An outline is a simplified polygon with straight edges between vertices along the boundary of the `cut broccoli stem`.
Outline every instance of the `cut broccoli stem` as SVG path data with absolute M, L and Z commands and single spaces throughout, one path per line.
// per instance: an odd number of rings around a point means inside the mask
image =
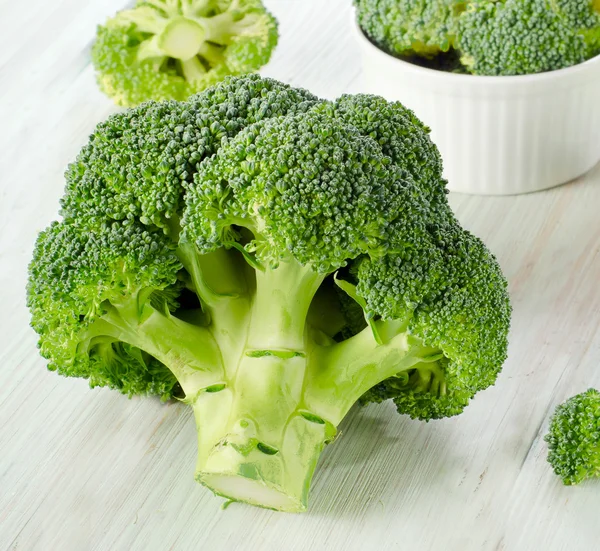
M 206 33 L 203 26 L 192 20 L 184 17 L 177 17 L 170 20 L 160 34 L 158 40 L 158 44 L 160 48 L 167 56 L 184 61 L 190 60 L 196 56 L 206 38 Z
M 149 33 L 155 35 L 160 34 L 168 23 L 168 19 L 152 7 L 148 6 L 141 6 L 136 8 L 119 12 L 115 20 L 116 22 L 134 24 L 139 31 L 143 33 Z
M 291 259 L 274 267 L 256 272 L 256 287 L 248 320 L 249 326 L 246 346 L 234 369 L 226 368 L 229 383 L 214 392 L 200 392 L 192 401 L 198 429 L 199 450 L 196 478 L 216 493 L 230 499 L 286 511 L 301 511 L 305 509 L 310 482 L 321 451 L 336 433 L 336 427 L 352 406 L 365 392 L 383 380 L 404 371 L 424 371 L 418 380 L 428 380 L 438 391 L 441 383 L 431 375 L 436 370 L 427 364 L 439 359 L 439 351 L 425 346 L 407 333 L 407 321 L 375 322 L 385 342 L 378 344 L 370 327 L 343 343 L 317 345 L 307 324 L 307 315 L 312 300 L 326 276 Z
M 217 494 L 232 500 L 288 512 L 300 512 L 306 509 L 310 483 L 321 452 L 325 445 L 335 434 L 335 428 L 318 417 L 293 406 L 296 398 L 286 387 L 270 382 L 265 390 L 264 383 L 277 372 L 289 380 L 291 371 L 299 375 L 303 370 L 304 358 L 297 357 L 285 360 L 270 355 L 260 358 L 245 359 L 241 368 L 242 387 L 235 386 L 235 394 L 229 387 L 215 393 L 201 392 L 193 405 L 198 431 L 198 457 L 196 479 Z M 300 391 L 301 382 L 297 380 L 293 386 L 296 393 Z M 258 386 L 252 386 L 254 380 Z
M 303 395 L 307 370 L 307 315 L 312 299 L 326 276 L 293 260 L 281 262 L 278 267 L 256 272 L 256 286 L 252 302 L 246 346 L 234 369 L 226 369 L 232 376 L 232 384 L 217 393 L 201 392 L 192 404 L 197 422 L 199 446 L 196 478 L 218 494 L 231 499 L 287 511 L 301 511 L 306 508 L 309 485 L 324 443 L 335 435 L 335 428 L 312 413 L 306 414 Z
M 230 8 L 228 11 L 211 17 L 205 17 L 195 18 L 194 21 L 198 22 L 203 27 L 206 34 L 206 41 L 221 45 L 227 45 L 231 44 L 234 37 L 239 36 L 251 36 L 256 34 L 260 34 L 261 29 L 264 25 L 264 16 L 257 14 L 246 14 L 240 19 L 236 19 L 235 15 L 235 11 Z
M 207 42 L 204 42 L 200 47 L 198 55 L 208 62 L 212 66 L 216 66 L 224 63 L 225 57 L 223 53 L 224 48 Z
M 150 6 L 159 10 L 168 16 L 175 16 L 179 13 L 179 9 L 178 0 L 143 0 L 143 4 Z
M 303 354 L 285 355 L 274 352 L 255 356 L 246 354 L 242 357 L 232 385 L 216 393 L 200 392 L 192 405 L 197 423 L 199 447 L 196 478 L 216 493 L 230 499 L 285 511 L 296 512 L 305 510 L 311 480 L 321 452 L 325 445 L 335 434 L 335 427 L 304 407 L 302 396 L 305 382 L 307 359 Z
M 235 36 L 249 36 L 261 31 L 264 20 L 260 15 L 246 14 L 240 18 L 237 14 L 234 1 L 226 12 L 206 17 L 200 16 L 209 6 L 208 2 L 192 3 L 188 2 L 179 7 L 177 3 L 162 2 L 156 0 L 132 9 L 119 12 L 116 22 L 135 25 L 140 32 L 153 35 L 142 42 L 138 50 L 137 57 L 141 60 L 156 57 L 169 57 L 181 62 L 180 70 L 187 81 L 198 80 L 206 71 L 196 56 L 200 55 L 213 66 L 223 63 L 222 46 L 230 45 Z
M 178 61 L 179 67 L 180 72 L 188 82 L 192 82 L 201 79 L 207 72 L 206 68 L 205 68 L 197 57 L 192 58 L 184 61 Z

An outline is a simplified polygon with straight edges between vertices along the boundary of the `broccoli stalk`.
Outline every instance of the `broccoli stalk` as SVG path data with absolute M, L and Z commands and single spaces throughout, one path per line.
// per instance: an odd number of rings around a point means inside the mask
M 192 377 L 189 382 L 178 378 L 194 411 L 198 432 L 199 445 L 196 478 L 215 492 L 228 498 L 285 511 L 300 511 L 306 508 L 310 482 L 322 448 L 335 436 L 336 428 L 352 406 L 368 390 L 389 377 L 410 372 L 419 372 L 420 379 L 430 386 L 435 361 L 441 357 L 440 350 L 425 346 L 408 332 L 408 323 L 378 322 L 378 334 L 386 334 L 385 342 L 379 343 L 370 326 L 351 338 L 340 343 L 307 325 L 309 307 L 325 276 L 293 260 L 288 260 L 273 268 L 257 270 L 250 295 L 238 294 L 243 285 L 221 290 L 222 295 L 199 295 L 214 322 L 213 333 L 222 350 L 228 354 L 222 377 L 214 370 L 215 381 L 201 389 Z M 237 312 L 229 322 L 219 319 L 221 312 Z M 202 281 L 197 287 L 212 288 L 216 281 Z M 443 372 L 438 370 L 440 392 L 443 387 Z M 163 362 L 171 369 L 169 360 Z
M 345 96 L 331 103 L 272 80 L 251 76 L 230 80 L 185 102 L 149 103 L 113 116 L 98 128 L 66 174 L 67 188 L 62 203 L 62 218 L 39 235 L 30 269 L 28 300 L 42 355 L 62 375 L 88 378 L 91 385 L 113 387 L 128 395 L 152 394 L 180 398 L 193 409 L 198 431 L 197 479 L 221 496 L 283 511 L 304 511 L 311 479 L 323 447 L 334 438 L 339 424 L 353 404 L 393 399 L 399 412 L 427 421 L 461 413 L 476 392 L 493 384 L 506 355 L 510 308 L 503 274 L 484 244 L 459 226 L 447 204 L 441 161 L 425 127 L 403 106 L 370 96 Z
M 210 56 L 210 51 L 215 52 L 215 45 L 227 46 L 238 36 L 257 36 L 266 35 L 270 21 L 267 15 L 261 14 L 239 12 L 240 0 L 233 1 L 225 12 L 210 16 L 199 16 L 210 7 L 207 2 L 184 4 L 181 11 L 169 7 L 158 1 L 152 2 L 152 7 L 144 5 L 133 9 L 120 12 L 113 21 L 114 25 L 122 22 L 134 24 L 139 31 L 149 36 L 139 45 L 138 58 L 142 60 L 151 57 L 163 58 L 170 57 L 185 62 L 193 59 L 200 63 L 198 56 L 206 62 L 211 60 L 204 58 L 203 52 Z

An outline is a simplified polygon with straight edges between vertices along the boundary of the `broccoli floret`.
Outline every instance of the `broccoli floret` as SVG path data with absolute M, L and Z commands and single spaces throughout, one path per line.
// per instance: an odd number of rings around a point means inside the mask
M 119 12 L 103 26 L 98 27 L 97 38 L 92 50 L 92 60 L 97 71 L 99 87 L 120 106 L 134 106 L 149 100 L 184 100 L 231 75 L 238 75 L 254 72 L 267 63 L 278 40 L 276 20 L 265 9 L 260 0 L 138 0 L 134 8 Z
M 548 461 L 565 485 L 579 484 L 586 479 L 600 476 L 600 392 L 594 389 L 589 390 L 573 397 L 557 407 L 551 419 L 548 433 L 545 438 L 549 448 Z
M 448 216 L 453 217 L 452 212 L 448 209 L 446 182 L 442 175 L 442 159 L 436 146 L 431 142 L 429 129 L 413 113 L 398 102 L 389 102 L 380 97 L 363 94 L 343 95 L 331 105 L 325 104 L 324 109 L 332 109 L 335 116 L 357 128 L 361 133 L 374 139 L 381 148 L 382 152 L 411 177 L 418 185 L 424 200 L 428 202 L 428 211 L 431 215 L 433 224 L 437 225 Z
M 506 357 L 507 339 L 511 310 L 506 297 L 506 282 L 494 258 L 481 241 L 455 224 L 435 228 L 431 233 L 435 249 L 428 264 L 423 263 L 409 247 L 400 254 L 391 254 L 376 262 L 367 261 L 361 266 L 362 280 L 358 289 L 366 298 L 369 311 L 375 312 L 385 319 L 405 319 L 409 333 L 430 348 L 443 351 L 412 371 L 395 376 L 376 386 L 363 397 L 363 401 L 379 401 L 392 398 L 400 411 L 416 418 L 427 420 L 459 414 L 477 392 L 493 384 Z
M 354 0 L 359 25 L 367 36 L 376 44 L 389 53 L 396 55 L 404 55 L 417 54 L 428 57 L 447 51 L 452 47 L 455 37 L 455 15 L 461 11 L 465 2 L 456 0 Z
M 510 313 L 506 283 L 495 260 L 482 243 L 459 226 L 447 203 L 440 157 L 425 128 L 408 109 L 373 96 L 345 96 L 331 103 L 271 80 L 250 76 L 233 78 L 184 102 L 150 103 L 113 116 L 100 125 L 67 173 L 67 188 L 62 203 L 63 222 L 54 222 L 38 239 L 30 269 L 28 300 L 42 353 L 60 374 L 88 378 L 92 386 L 107 386 L 128 394 L 178 395 L 193 408 L 198 428 L 199 448 L 196 478 L 216 493 L 235 500 L 286 511 L 304 511 L 312 475 L 320 453 L 353 403 L 394 399 L 400 412 L 427 420 L 459 413 L 477 391 L 493 384 L 505 357 Z
M 597 12 L 592 10 L 591 1 L 573 0 L 552 1 L 548 0 L 506 0 L 502 1 L 483 0 L 470 3 L 467 10 L 460 16 L 458 26 L 458 48 L 461 53 L 461 61 L 471 73 L 483 75 L 521 75 L 555 70 L 578 64 L 598 53 L 598 34 L 600 30 L 600 19 Z

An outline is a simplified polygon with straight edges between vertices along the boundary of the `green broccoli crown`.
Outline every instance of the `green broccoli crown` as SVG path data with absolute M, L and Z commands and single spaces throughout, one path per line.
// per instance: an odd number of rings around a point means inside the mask
M 182 100 L 217 83 L 228 75 L 239 75 L 256 71 L 268 62 L 278 38 L 276 21 L 265 9 L 260 0 L 138 0 L 134 8 L 122 11 L 98 29 L 97 38 L 92 50 L 92 60 L 96 68 L 101 89 L 119 105 L 134 106 L 149 100 Z
M 413 181 L 418 183 L 423 200 L 428 203 L 427 207 L 437 225 L 446 216 L 453 216 L 447 205 L 447 196 L 446 181 L 442 176 L 443 169 L 441 157 L 437 148 L 430 139 L 430 130 L 413 113 L 398 102 L 389 102 L 380 97 L 362 94 L 355 95 L 343 95 L 331 105 L 325 103 L 324 108 L 333 111 L 334 116 L 358 129 L 361 134 L 373 138 L 381 149 L 382 153 L 390 158 L 393 163 L 409 174 Z
M 304 111 L 317 99 L 304 90 L 295 89 L 270 79 L 262 79 L 255 74 L 235 79 L 230 79 L 184 102 L 148 102 L 138 107 L 113 115 L 105 122 L 99 124 L 89 141 L 66 172 L 66 191 L 61 203 L 63 217 L 77 224 L 94 225 L 105 220 L 131 220 L 167 229 L 177 225 L 184 206 L 183 196 L 185 183 L 191 182 L 200 162 L 216 152 L 223 138 L 237 134 L 244 127 L 260 120 L 285 114 L 290 111 Z
M 456 0 L 354 0 L 357 12 L 358 21 L 362 29 L 371 40 L 390 53 L 398 55 L 415 54 L 429 56 L 448 51 L 453 44 L 455 33 L 455 13 L 461 10 L 463 2 Z
M 592 29 L 600 26 L 600 3 L 596 0 L 554 0 L 551 5 L 552 9 L 562 18 L 567 22 L 569 26 L 575 29 Z
M 262 121 L 242 131 L 213 157 L 202 164 L 187 197 L 187 208 L 183 218 L 184 238 L 194 243 L 202 253 L 221 246 L 231 247 L 239 235 L 232 226 L 247 228 L 253 236 L 245 247 L 261 264 L 276 265 L 290 255 L 302 265 L 311 264 L 317 272 L 330 273 L 362 253 L 387 248 L 386 228 L 395 217 L 414 215 L 415 206 L 409 205 L 411 184 L 403 179 L 403 173 L 384 156 L 376 143 L 332 117 L 310 111 L 302 114 Z M 413 228 L 412 222 L 407 222 L 406 231 Z
M 475 394 L 493 384 L 506 357 L 507 341 L 511 312 L 505 280 L 496 261 L 481 241 L 455 224 L 438 225 L 424 241 L 429 252 L 426 256 L 421 253 L 423 247 L 415 248 L 408 246 L 381 259 L 364 261 L 358 271 L 358 293 L 364 296 L 369 314 L 386 320 L 405 319 L 410 333 L 425 345 L 441 353 L 428 359 L 426 364 L 416 365 L 415 369 L 384 381 L 363 397 L 363 401 L 394 400 L 400 412 L 425 420 L 455 415 L 461 412 Z
M 592 11 L 590 3 L 579 0 L 556 2 L 548 0 L 513 0 L 497 1 L 486 0 L 471 3 L 458 20 L 458 47 L 461 52 L 461 61 L 471 73 L 485 75 L 517 75 L 544 72 L 568 67 L 582 62 L 599 52 L 594 46 L 594 34 L 600 31 L 600 18 Z
M 549 448 L 548 461 L 556 473 L 566 485 L 578 484 L 587 478 L 600 477 L 600 392 L 594 389 L 589 390 L 571 398 L 557 407 L 551 419 L 548 433 L 545 438 Z
M 66 192 L 62 202 L 62 218 L 39 236 L 29 271 L 28 302 L 42 351 L 51 368 L 66 376 L 88 377 L 92 386 L 109 386 L 127 394 L 181 395 L 194 409 L 200 429 L 198 479 L 219 494 L 282 510 L 302 510 L 318 454 L 354 402 L 394 399 L 400 412 L 426 420 L 458 414 L 476 392 L 493 383 L 505 358 L 510 312 L 506 283 L 495 260 L 482 243 L 459 226 L 448 205 L 439 153 L 428 137 L 429 131 L 404 107 L 370 95 L 345 96 L 332 103 L 257 75 L 233 78 L 184 102 L 149 103 L 113 116 L 99 126 L 66 174 Z M 250 486 L 231 485 L 242 476 Z M 249 490 L 259 484 L 258 497 Z

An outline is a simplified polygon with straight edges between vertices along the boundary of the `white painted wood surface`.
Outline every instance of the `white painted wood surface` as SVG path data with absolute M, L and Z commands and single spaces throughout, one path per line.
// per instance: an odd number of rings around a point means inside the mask
M 46 371 L 28 322 L 24 296 L 26 268 L 36 234 L 56 217 L 63 186 L 62 174 L 96 124 L 115 109 L 96 88 L 88 54 L 96 24 L 123 6 L 123 0 L 66 0 L 17 2 L 0 2 L 0 549 L 57 551 L 104 550 L 427 550 L 594 551 L 600 549 L 600 480 L 574 488 L 563 488 L 546 463 L 543 438 L 551 409 L 566 397 L 600 383 L 600 167 L 573 184 L 542 193 L 510 198 L 450 197 L 462 222 L 485 240 L 498 257 L 509 280 L 515 310 L 509 360 L 495 387 L 480 394 L 462 417 L 424 425 L 399 416 L 390 404 L 353 411 L 342 425 L 342 437 L 325 451 L 314 481 L 310 511 L 302 515 L 280 514 L 236 504 L 222 511 L 219 500 L 193 481 L 196 446 L 192 413 L 182 404 L 163 405 L 152 399 L 129 399 L 108 390 L 90 390 L 85 381 L 64 379 Z M 349 31 L 350 0 L 272 0 L 268 3 L 280 20 L 282 37 L 275 57 L 264 73 L 328 97 L 361 90 L 361 68 L 357 48 Z

